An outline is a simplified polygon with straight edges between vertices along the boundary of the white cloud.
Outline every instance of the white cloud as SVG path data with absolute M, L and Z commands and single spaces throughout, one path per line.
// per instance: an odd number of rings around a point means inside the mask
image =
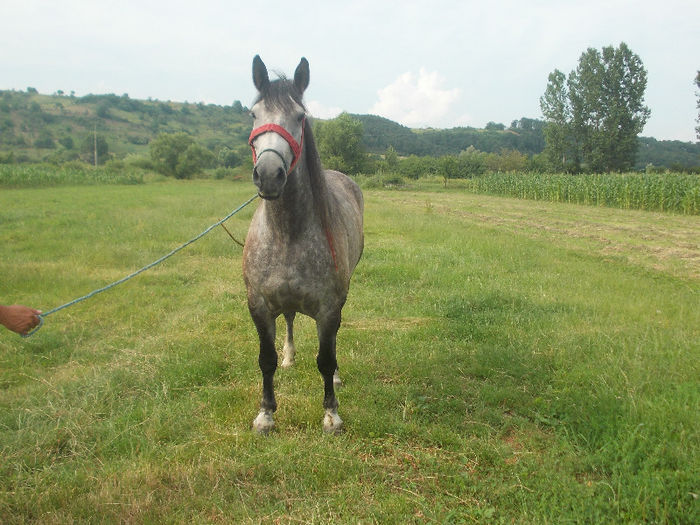
M 377 92 L 379 99 L 369 111 L 373 113 L 393 120 L 410 127 L 424 127 L 429 126 L 440 127 L 455 119 L 449 115 L 454 103 L 459 99 L 461 93 L 459 88 L 448 89 L 444 87 L 445 79 L 436 72 L 429 72 L 424 68 L 420 68 L 418 75 L 410 71 L 401 75 L 392 83 Z
M 306 106 L 309 112 L 313 117 L 321 119 L 332 119 L 338 116 L 342 111 L 342 109 L 338 107 L 332 107 L 326 106 L 322 103 L 318 101 L 314 100 L 305 103 Z

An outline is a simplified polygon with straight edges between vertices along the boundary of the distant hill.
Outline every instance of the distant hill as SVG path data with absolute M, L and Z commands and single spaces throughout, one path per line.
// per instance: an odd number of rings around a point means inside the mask
M 252 124 L 248 111 L 237 101 L 231 106 L 206 105 L 202 103 L 184 103 L 154 100 L 142 101 L 112 94 L 78 97 L 61 94 L 43 96 L 30 88 L 26 92 L 0 91 L 0 150 L 5 156 L 12 152 L 15 161 L 72 160 L 86 155 L 95 134 L 106 141 L 110 154 L 119 159 L 129 155 L 148 155 L 148 143 L 160 133 L 184 132 L 193 136 L 197 142 L 216 152 L 226 148 L 233 150 L 244 149 Z
M 89 157 L 95 133 L 106 142 L 110 154 L 117 159 L 131 155 L 148 155 L 148 143 L 160 133 L 186 132 L 218 156 L 225 150 L 233 150 L 241 159 L 248 155 L 247 139 L 252 126 L 252 120 L 246 108 L 237 100 L 230 106 L 196 103 L 132 99 L 127 95 L 90 95 L 79 97 L 59 92 L 53 95 L 43 95 L 29 87 L 26 91 L 0 91 L 0 161 L 9 157 L 14 161 L 62 161 Z M 402 156 L 415 156 L 457 154 L 471 146 L 483 152 L 498 152 L 504 149 L 514 149 L 528 155 L 541 153 L 545 145 L 543 133 L 544 121 L 522 117 L 508 125 L 491 123 L 484 129 L 461 127 L 449 129 L 412 129 L 382 117 L 371 115 L 351 115 L 363 123 L 365 148 L 370 153 L 383 154 L 390 145 Z M 641 170 L 648 164 L 670 168 L 700 165 L 700 144 L 641 137 L 636 166 Z
M 664 140 L 660 141 L 650 137 L 640 137 L 636 160 L 636 165 L 640 170 L 649 164 L 674 169 L 696 166 L 700 166 L 700 143 L 696 142 L 695 144 L 688 142 Z
M 543 130 L 545 122 L 540 120 L 524 118 L 512 122 L 508 128 L 501 124 L 488 126 L 492 129 L 481 129 L 465 127 L 446 129 L 411 129 L 384 118 L 371 115 L 352 115 L 364 124 L 364 142 L 368 152 L 382 154 L 392 145 L 399 155 L 455 155 L 472 146 L 478 150 L 490 153 L 498 152 L 504 149 L 513 149 L 529 155 L 541 153 L 545 146 Z M 680 141 L 659 140 L 649 137 L 639 137 L 639 147 L 636 159 L 635 168 L 642 170 L 649 164 L 659 167 L 676 168 L 700 166 L 700 144 Z
M 538 120 L 523 118 L 512 123 L 510 129 L 501 124 L 493 124 L 486 129 L 480 129 L 468 127 L 460 127 L 448 129 L 411 129 L 384 118 L 371 115 L 351 115 L 364 123 L 365 145 L 368 151 L 375 153 L 384 153 L 389 146 L 393 146 L 399 155 L 438 155 L 457 154 L 471 146 L 483 152 L 498 152 L 503 149 L 514 149 L 529 155 L 540 153 L 544 147 L 544 138 L 542 132 L 543 122 Z

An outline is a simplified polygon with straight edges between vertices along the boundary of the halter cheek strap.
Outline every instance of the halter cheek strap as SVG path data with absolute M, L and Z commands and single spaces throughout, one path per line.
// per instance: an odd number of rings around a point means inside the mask
M 295 167 L 301 155 L 301 151 L 304 137 L 305 117 L 302 121 L 302 130 L 301 141 L 298 143 L 288 131 L 280 125 L 271 123 L 263 125 L 252 130 L 248 142 L 252 150 L 253 164 L 257 163 L 258 154 L 253 145 L 253 141 L 260 135 L 270 132 L 278 133 L 289 145 L 293 153 L 293 159 L 291 166 L 287 167 L 287 164 L 283 156 L 279 151 L 269 148 L 260 152 L 260 155 L 265 152 L 273 152 L 281 158 L 287 172 L 291 172 Z

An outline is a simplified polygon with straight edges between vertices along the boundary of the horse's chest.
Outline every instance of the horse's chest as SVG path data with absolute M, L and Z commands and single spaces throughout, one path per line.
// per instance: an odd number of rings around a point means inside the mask
M 297 311 L 313 316 L 324 304 L 335 287 L 334 280 L 328 271 L 326 257 L 320 250 L 314 249 L 313 245 L 292 244 L 276 247 L 266 246 L 252 252 L 246 260 L 246 280 L 250 291 L 262 298 L 269 309 L 274 312 Z

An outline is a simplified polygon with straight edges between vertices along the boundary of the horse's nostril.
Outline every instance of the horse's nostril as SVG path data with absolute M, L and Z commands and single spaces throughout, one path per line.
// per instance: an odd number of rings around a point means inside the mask
M 253 179 L 254 183 L 256 183 L 260 181 L 260 176 L 258 172 L 257 168 L 254 168 L 253 173 Z
M 277 172 L 277 178 L 280 182 L 284 180 L 286 175 L 285 171 L 283 168 L 279 168 Z

